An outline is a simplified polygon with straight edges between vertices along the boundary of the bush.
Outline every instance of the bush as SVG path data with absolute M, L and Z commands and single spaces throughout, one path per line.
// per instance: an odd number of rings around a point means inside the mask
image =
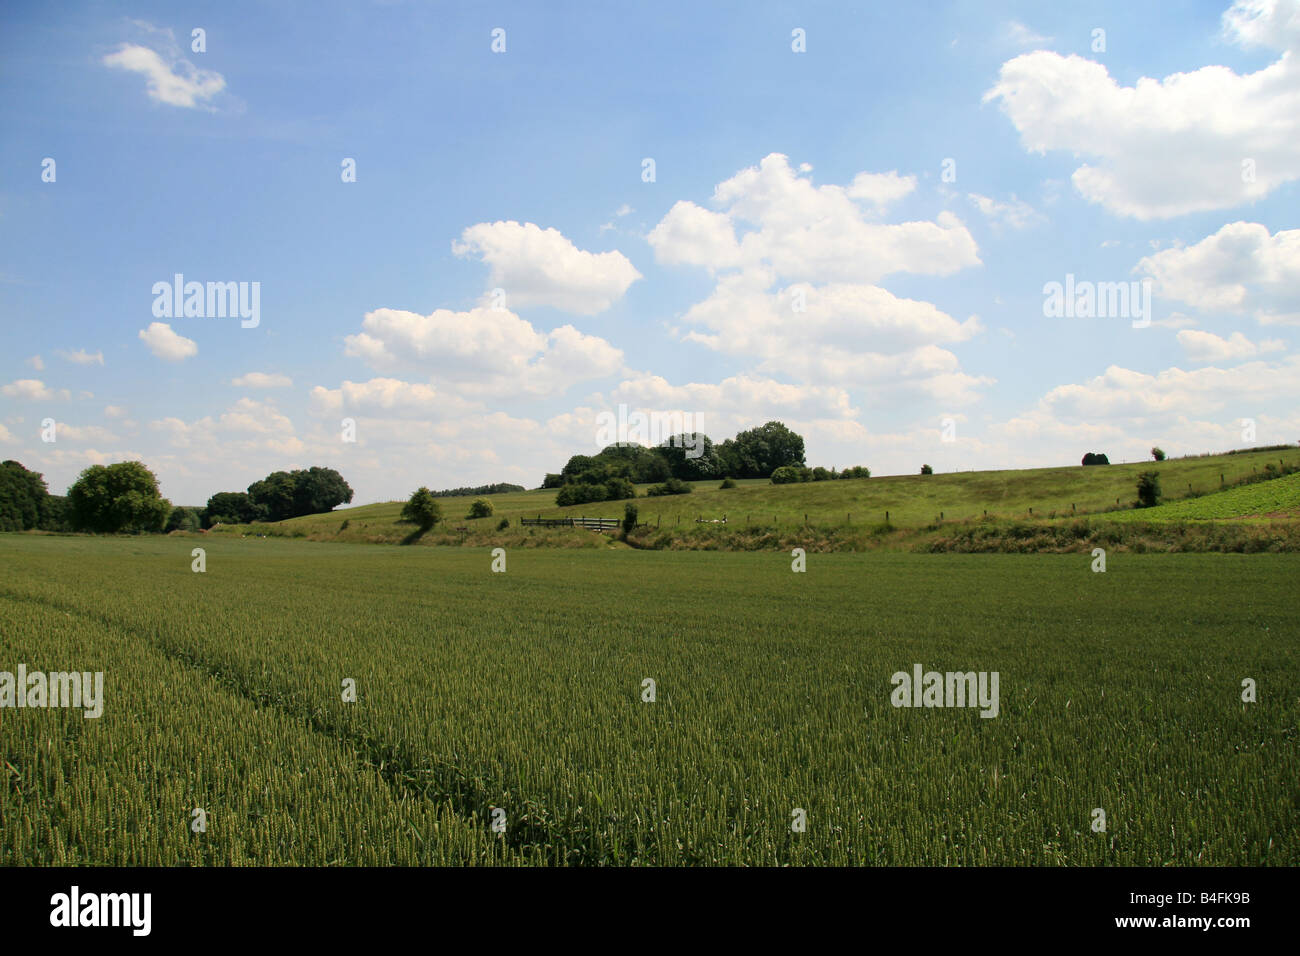
M 1154 461 L 1158 462 L 1166 460 L 1166 454 L 1159 446 L 1151 448 L 1151 454 Z
M 829 470 L 821 466 L 817 466 L 812 469 L 812 481 L 823 481 L 831 479 L 832 476 Z
M 510 524 L 509 519 L 503 517 L 500 521 L 497 526 L 497 531 L 507 530 Z
M 870 469 L 864 466 L 853 466 L 846 469 L 839 474 L 839 479 L 847 479 L 870 478 Z
M 198 531 L 200 527 L 199 515 L 192 509 L 181 506 L 173 509 L 170 514 L 164 527 L 164 531 L 168 532 L 177 531 Z
M 636 497 L 635 487 L 629 479 L 621 477 L 610 478 L 605 484 L 606 492 L 606 500 L 622 500 Z
M 492 516 L 494 512 L 494 508 L 492 504 L 489 500 L 482 498 L 477 498 L 471 505 L 467 517 L 472 519 Z
M 605 484 L 569 483 L 562 486 L 556 497 L 556 505 L 560 507 L 604 501 L 608 499 L 608 491 Z
M 931 466 L 927 464 L 923 464 L 920 471 L 920 475 L 933 475 L 933 470 Z
M 628 501 L 625 505 L 625 511 L 622 526 L 624 536 L 634 530 L 637 524 L 638 514 L 638 507 L 634 502 Z
M 441 518 L 441 508 L 438 502 L 427 487 L 422 487 L 413 493 L 401 512 L 401 520 L 407 522 L 416 524 L 423 531 L 427 531 L 435 525 Z
M 780 485 L 799 482 L 801 477 L 799 468 L 791 465 L 786 465 L 777 468 L 771 473 L 770 480 L 772 484 Z
M 1085 454 L 1082 460 L 1082 465 L 1086 466 L 1093 465 L 1109 465 L 1108 457 L 1103 453 L 1094 453 L 1090 452 Z
M 725 478 L 718 488 L 722 490 L 732 489 L 737 487 L 737 483 L 731 478 Z
M 670 478 L 664 483 L 650 487 L 645 494 L 649 497 L 686 494 L 693 492 L 693 486 L 688 483 L 676 478 Z
M 1151 471 L 1140 474 L 1137 483 L 1138 507 L 1152 507 L 1158 504 L 1161 497 L 1161 490 L 1158 472 Z

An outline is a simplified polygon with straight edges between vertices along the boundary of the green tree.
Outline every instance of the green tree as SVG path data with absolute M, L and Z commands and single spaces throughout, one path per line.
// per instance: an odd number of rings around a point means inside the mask
M 779 421 L 771 421 L 757 428 L 740 432 L 722 457 L 725 461 L 729 459 L 733 464 L 731 471 L 738 477 L 760 478 L 770 476 L 775 469 L 788 465 L 805 466 L 805 451 L 803 438 Z
M 1138 475 L 1137 487 L 1138 503 L 1140 507 L 1152 507 L 1158 504 L 1162 495 L 1159 476 L 1156 471 L 1149 471 Z
M 441 518 L 441 508 L 437 500 L 427 487 L 422 487 L 414 492 L 402 510 L 401 519 L 417 525 L 421 531 L 429 531 Z
M 628 533 L 634 530 L 637 524 L 638 516 L 638 506 L 632 501 L 625 502 L 625 512 L 622 524 L 622 528 L 624 539 Z
M 1151 448 L 1151 454 L 1154 461 L 1159 462 L 1166 460 L 1166 454 L 1159 446 Z
M 468 518 L 475 518 L 490 517 L 494 512 L 494 508 L 492 504 L 489 500 L 482 498 L 476 498 L 469 508 Z
M 161 530 L 172 509 L 170 503 L 160 495 L 155 475 L 140 461 L 127 461 L 106 466 L 95 465 L 85 469 L 70 489 L 67 496 L 71 522 L 76 529 L 104 533 L 115 533 L 133 531 L 156 532 Z
M 172 509 L 163 529 L 165 532 L 180 531 L 198 531 L 200 527 L 199 515 L 195 510 L 187 507 L 180 506 Z
M 920 471 L 920 475 L 932 475 L 933 471 L 932 467 L 928 464 L 923 464 Z
M 220 492 L 210 497 L 202 514 L 203 527 L 209 527 L 217 523 L 250 523 L 264 518 L 265 514 L 258 506 L 254 504 L 246 492 Z
M 774 469 L 770 477 L 771 484 L 786 484 L 797 483 L 801 481 L 801 476 L 800 469 L 791 465 L 786 465 Z
M 15 531 L 28 530 L 45 525 L 43 519 L 47 510 L 49 495 L 42 475 L 28 470 L 17 461 L 7 460 L 0 464 L 0 531 Z

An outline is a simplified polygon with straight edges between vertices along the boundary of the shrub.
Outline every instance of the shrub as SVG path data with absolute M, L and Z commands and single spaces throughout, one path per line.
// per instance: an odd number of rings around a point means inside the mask
M 606 500 L 621 500 L 635 498 L 636 494 L 634 485 L 629 479 L 622 477 L 616 477 L 608 480 L 605 485 L 606 489 Z
M 510 524 L 510 522 L 508 518 L 503 517 L 500 521 L 497 526 L 497 530 L 500 531 L 504 530 L 508 528 Z
M 812 469 L 812 481 L 823 481 L 831 479 L 832 476 L 829 470 L 821 466 L 817 466 Z
M 1166 454 L 1159 446 L 1151 448 L 1151 454 L 1154 461 L 1158 462 L 1166 460 Z
M 427 531 L 435 525 L 441 518 L 441 508 L 438 502 L 427 487 L 422 487 L 413 493 L 401 512 L 401 519 L 406 522 L 414 523 L 423 531 Z
M 718 488 L 722 490 L 732 489 L 737 487 L 737 483 L 731 478 L 725 478 Z
M 492 504 L 489 500 L 482 498 L 478 498 L 474 500 L 469 509 L 468 518 L 475 518 L 490 517 L 494 512 L 494 508 Z
M 1158 504 L 1161 496 L 1161 490 L 1158 472 L 1150 471 L 1139 475 L 1137 485 L 1138 503 L 1139 507 L 1152 507 Z
M 790 465 L 786 465 L 777 468 L 771 473 L 770 480 L 772 484 L 780 485 L 783 484 L 796 483 L 801 480 L 800 471 L 797 467 Z
M 693 487 L 688 483 L 676 478 L 670 478 L 664 483 L 650 487 L 645 494 L 649 497 L 673 495 L 692 493 Z
M 638 507 L 633 501 L 627 501 L 625 505 L 625 511 L 622 525 L 622 529 L 625 536 L 636 528 L 638 516 Z
M 920 471 L 920 474 L 925 475 L 933 475 L 933 470 L 931 466 L 927 464 L 923 464 Z
M 1095 453 L 1089 452 L 1084 455 L 1082 461 L 1082 465 L 1086 466 L 1093 465 L 1109 465 L 1108 456 L 1103 453 Z
M 870 478 L 870 469 L 864 466 L 852 466 L 839 473 L 839 479 L 847 479 Z
M 556 497 L 557 506 L 564 507 L 573 505 L 604 501 L 608 499 L 608 492 L 605 484 L 569 483 L 562 486 Z

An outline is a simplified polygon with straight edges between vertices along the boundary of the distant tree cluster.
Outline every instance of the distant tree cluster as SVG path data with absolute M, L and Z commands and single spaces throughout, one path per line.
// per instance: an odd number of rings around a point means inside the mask
M 202 517 L 203 528 L 216 524 L 237 524 L 258 521 L 272 522 L 300 516 L 328 512 L 338 505 L 352 501 L 353 491 L 338 472 L 331 468 L 312 467 L 306 470 L 276 471 L 249 486 L 247 492 L 220 492 L 210 497 Z
M 527 490 L 521 485 L 506 483 L 497 483 L 488 485 L 457 488 L 430 492 L 436 498 L 483 496 L 516 492 L 522 492 Z
M 66 520 L 66 501 L 63 497 L 50 495 L 42 474 L 28 470 L 16 460 L 6 460 L 0 466 L 0 531 L 49 530 L 69 530 Z
M 1109 465 L 1108 457 L 1103 453 L 1095 453 L 1089 452 L 1084 455 L 1082 461 L 1082 465 L 1086 466 L 1093 465 Z
M 859 466 L 841 471 L 805 467 L 804 439 L 780 422 L 772 421 L 717 444 L 703 433 L 681 433 L 652 448 L 633 443 L 612 444 L 595 455 L 574 455 L 559 473 L 547 473 L 541 487 L 557 490 L 556 504 L 562 506 L 635 497 L 634 484 L 651 484 L 647 496 L 689 493 L 692 481 L 713 479 L 768 478 L 778 472 L 789 475 L 781 469 L 793 469 L 794 480 L 806 481 L 870 477 L 869 469 Z

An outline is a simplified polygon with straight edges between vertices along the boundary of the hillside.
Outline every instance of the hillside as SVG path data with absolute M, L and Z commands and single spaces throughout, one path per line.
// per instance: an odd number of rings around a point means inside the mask
M 1205 496 L 1186 501 L 1187 506 L 1220 509 L 1209 517 L 1229 517 L 1232 505 L 1214 506 L 1220 485 L 1260 471 L 1268 463 L 1300 464 L 1299 448 L 1288 451 L 1253 452 L 1119 465 L 896 476 L 775 486 L 764 480 L 741 480 L 736 488 L 720 491 L 718 481 L 698 482 L 690 495 L 646 498 L 646 486 L 638 486 L 639 519 L 662 536 L 666 531 L 684 535 L 725 530 L 712 520 L 727 517 L 726 532 L 760 531 L 794 534 L 806 525 L 854 538 L 879 530 L 888 517 L 889 528 L 920 531 L 934 525 L 986 520 L 1035 521 L 1075 517 L 1153 521 L 1185 517 L 1174 509 L 1178 502 L 1143 511 L 1130 510 L 1139 472 L 1157 470 L 1168 499 L 1195 492 Z M 402 502 L 381 503 L 263 525 L 222 527 L 216 533 L 256 533 L 345 542 L 392 543 L 419 539 L 422 543 L 535 544 L 576 547 L 604 545 L 608 540 L 583 530 L 519 528 L 519 517 L 622 517 L 624 502 L 618 501 L 559 508 L 554 504 L 555 490 L 536 490 L 492 496 L 495 512 L 491 518 L 466 519 L 471 498 L 440 499 L 445 521 L 426 536 L 413 536 L 411 526 L 399 522 Z M 1276 481 L 1226 491 L 1245 507 Z M 502 518 L 510 520 L 507 530 L 497 530 Z

